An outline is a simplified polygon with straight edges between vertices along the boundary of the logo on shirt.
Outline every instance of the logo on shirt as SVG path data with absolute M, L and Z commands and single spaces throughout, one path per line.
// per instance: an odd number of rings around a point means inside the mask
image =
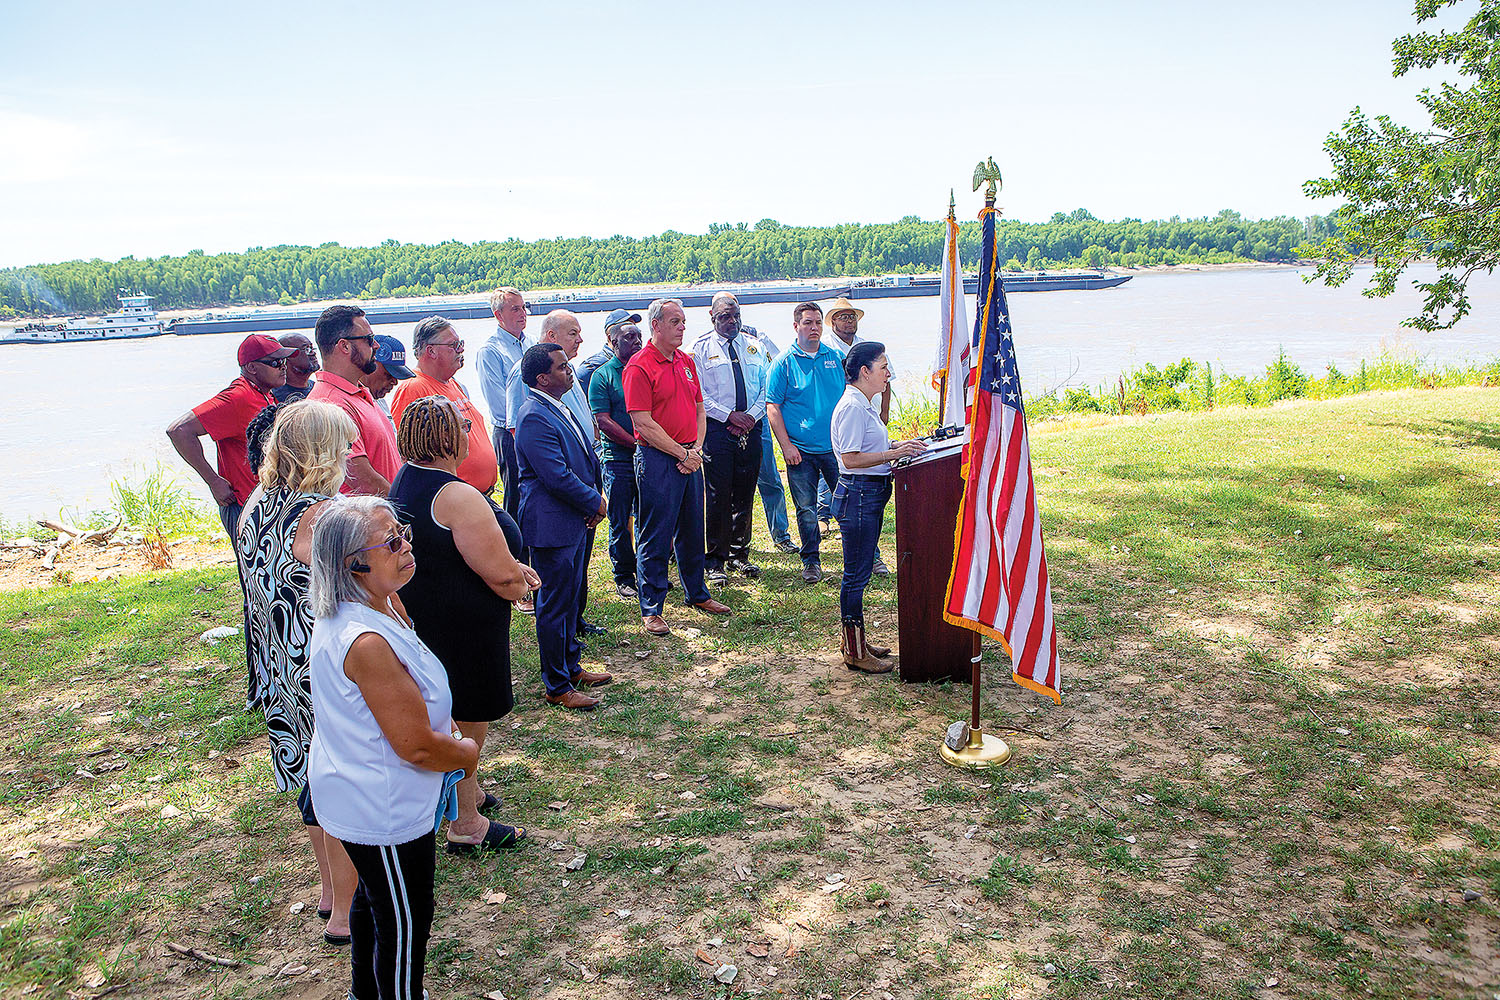
M 683 372 L 685 378 L 689 381 L 694 381 L 694 377 L 693 372 L 691 368 L 684 367 Z

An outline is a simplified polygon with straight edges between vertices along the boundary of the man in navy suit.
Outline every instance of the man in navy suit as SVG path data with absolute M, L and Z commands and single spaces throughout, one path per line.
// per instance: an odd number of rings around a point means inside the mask
M 577 690 L 577 685 L 604 685 L 613 679 L 610 674 L 585 671 L 581 664 L 583 644 L 576 630 L 585 583 L 587 542 L 592 528 L 606 515 L 600 464 L 594 451 L 592 437 L 561 400 L 574 384 L 573 371 L 563 347 L 549 343 L 529 347 L 521 357 L 520 370 L 526 393 L 516 417 L 515 442 L 520 472 L 520 525 L 542 585 L 537 598 L 535 621 L 547 702 L 573 709 L 593 709 L 600 700 Z

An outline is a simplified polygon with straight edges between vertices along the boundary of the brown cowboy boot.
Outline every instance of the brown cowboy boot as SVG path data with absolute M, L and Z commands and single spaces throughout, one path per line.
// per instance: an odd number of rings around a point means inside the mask
M 862 621 L 844 622 L 844 651 L 843 658 L 846 668 L 853 670 L 874 674 L 889 673 L 895 664 L 880 659 L 872 655 L 867 647 Z

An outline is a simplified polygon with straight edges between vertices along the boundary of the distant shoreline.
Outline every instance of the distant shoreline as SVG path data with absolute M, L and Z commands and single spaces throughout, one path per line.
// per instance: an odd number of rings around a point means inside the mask
M 383 305 L 431 303 L 436 313 L 449 303 L 470 302 L 485 296 L 485 291 L 443 295 L 359 298 L 342 297 L 305 301 L 288 304 L 231 304 L 159 311 L 158 315 L 166 320 L 191 316 L 200 316 L 206 312 L 276 312 L 322 308 L 336 304 Z M 659 282 L 631 285 L 607 285 L 527 289 L 526 295 L 553 295 L 579 293 L 627 292 L 644 288 L 667 290 L 710 287 L 730 289 L 774 287 L 814 282 L 820 285 L 838 286 L 857 281 L 888 277 L 892 274 L 837 276 L 813 279 L 776 279 L 746 282 L 705 282 L 699 283 Z M 1288 263 L 1244 261 L 1229 263 L 1204 263 L 1102 268 L 1104 273 L 1136 275 L 1147 274 L 1178 274 L 1225 271 L 1257 271 L 1302 270 L 1312 265 L 1302 262 Z M 16 328 L 38 321 L 34 316 L 0 321 L 0 328 Z M 1059 267 L 1041 273 L 1068 273 L 1094 270 L 1086 267 Z M 47 322 L 59 322 L 63 316 L 48 317 Z

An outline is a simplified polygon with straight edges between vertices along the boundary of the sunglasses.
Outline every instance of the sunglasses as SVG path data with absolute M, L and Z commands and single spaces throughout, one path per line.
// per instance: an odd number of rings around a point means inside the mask
M 376 347 L 376 341 L 374 335 L 357 335 L 353 336 L 345 336 L 338 338 L 342 340 L 359 341 L 366 341 L 371 348 Z
M 367 546 L 356 550 L 351 556 L 374 549 L 385 548 L 393 554 L 399 553 L 403 545 L 411 542 L 412 533 L 409 525 L 399 525 L 391 536 L 384 541 L 375 545 Z
M 433 347 L 447 347 L 457 352 L 464 351 L 465 341 L 461 339 L 452 342 L 430 343 L 426 346 Z
M 281 369 L 286 367 L 286 358 L 277 358 L 269 360 L 260 359 L 253 363 L 276 369 Z

